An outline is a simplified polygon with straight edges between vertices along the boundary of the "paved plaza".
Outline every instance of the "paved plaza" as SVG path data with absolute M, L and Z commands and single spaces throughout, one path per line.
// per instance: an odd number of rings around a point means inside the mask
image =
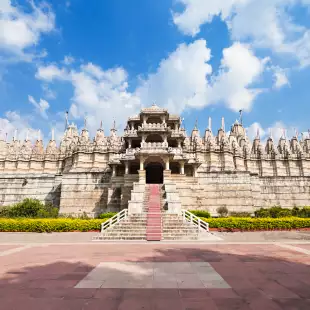
M 87 233 L 63 234 L 64 242 L 60 242 L 61 236 L 54 234 L 0 234 L 0 310 L 35 309 L 113 310 L 155 310 L 250 309 L 255 310 L 310 309 L 310 243 L 306 240 L 308 235 L 304 234 L 305 238 L 296 239 L 294 233 L 286 235 L 286 241 L 281 240 L 265 241 L 255 237 L 253 242 L 242 240 L 226 241 L 224 235 L 222 241 L 210 243 L 159 243 L 155 242 L 119 243 L 86 242 Z M 74 237 L 82 242 L 68 242 Z

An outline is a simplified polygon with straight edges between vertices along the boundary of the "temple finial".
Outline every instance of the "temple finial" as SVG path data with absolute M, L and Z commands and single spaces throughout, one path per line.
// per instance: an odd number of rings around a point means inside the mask
M 30 140 L 29 139 L 29 128 L 27 128 L 26 131 L 26 141 Z
M 260 139 L 260 130 L 261 129 L 257 128 L 257 132 L 256 139 Z
M 52 128 L 51 135 L 51 140 L 54 141 L 55 140 L 54 133 L 54 128 Z
M 239 122 L 242 126 L 243 124 L 243 119 L 242 118 L 243 114 L 243 110 L 239 110 Z
M 272 134 L 272 128 L 270 128 L 269 131 L 269 138 L 272 139 L 273 139 Z
M 68 127 L 68 111 L 66 111 L 65 116 L 65 131 Z
M 38 133 L 38 141 L 41 141 L 41 130 L 39 128 Z
M 225 121 L 223 116 L 222 118 L 221 124 L 221 128 L 225 133 Z
M 100 122 L 100 129 L 102 129 L 103 125 L 102 119 Z
M 194 129 L 197 130 L 198 126 L 197 128 L 198 123 L 198 119 L 196 119 L 195 124 L 195 125 Z
M 84 129 L 87 129 L 87 116 L 85 116 L 84 119 Z
M 16 128 L 14 131 L 13 141 L 16 141 L 17 139 L 17 134 L 18 130 Z
M 282 138 L 285 139 L 286 139 L 286 129 L 284 128 L 282 128 Z
M 212 131 L 212 120 L 210 116 L 208 119 L 208 128 L 211 133 Z

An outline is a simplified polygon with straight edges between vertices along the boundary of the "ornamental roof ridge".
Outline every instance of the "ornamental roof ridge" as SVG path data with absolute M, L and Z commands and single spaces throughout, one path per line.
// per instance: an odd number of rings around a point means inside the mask
M 164 113 L 168 112 L 167 109 L 162 108 L 158 106 L 154 103 L 153 103 L 151 107 L 142 108 L 141 113 L 150 112 L 159 112 Z

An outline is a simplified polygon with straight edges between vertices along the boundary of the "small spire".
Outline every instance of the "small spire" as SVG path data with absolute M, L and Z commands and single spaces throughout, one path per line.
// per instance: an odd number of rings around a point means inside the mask
M 221 124 L 221 128 L 225 133 L 225 121 L 223 116 L 222 118 Z
M 84 129 L 87 129 L 87 116 L 85 116 L 84 119 Z
M 68 111 L 66 111 L 65 114 L 65 131 L 68 127 Z
M 243 119 L 242 118 L 243 114 L 243 110 L 239 110 L 239 122 L 242 126 L 243 124 Z
M 211 133 L 212 131 L 212 120 L 210 116 L 208 119 L 208 128 Z
M 272 139 L 273 139 L 272 134 L 272 128 L 270 128 L 269 131 L 269 138 Z
M 38 133 L 38 141 L 41 141 L 41 130 L 39 128 Z
M 282 138 L 285 139 L 286 139 L 286 130 L 284 127 L 282 130 Z
M 26 134 L 26 141 L 30 140 L 29 139 L 29 129 L 27 127 Z
M 54 135 L 54 128 L 52 128 L 51 133 L 51 140 L 54 141 L 55 140 Z
M 261 129 L 257 128 L 257 132 L 256 139 L 260 139 L 260 130 Z
M 304 141 L 304 134 L 305 133 L 301 132 L 301 141 Z
M 114 118 L 113 125 L 113 130 L 116 130 L 116 122 Z
M 100 129 L 102 129 L 103 125 L 102 119 L 100 122 Z
M 17 139 L 17 134 L 18 130 L 16 128 L 14 131 L 13 141 L 16 141 Z
M 294 132 L 295 130 L 295 136 L 298 141 L 298 139 L 299 133 L 297 129 L 295 127 Z
M 197 130 L 198 120 L 199 119 L 196 119 L 195 124 L 194 130 Z

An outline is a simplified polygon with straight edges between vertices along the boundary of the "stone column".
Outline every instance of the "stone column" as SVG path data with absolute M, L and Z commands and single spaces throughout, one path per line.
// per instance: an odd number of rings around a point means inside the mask
M 193 165 L 193 176 L 196 177 L 197 177 L 197 166 L 195 165 Z
M 132 131 L 134 128 L 134 123 L 132 122 L 130 123 L 131 129 Z
M 184 163 L 182 160 L 180 163 L 180 174 L 183 175 L 184 175 Z
M 140 169 L 141 171 L 144 170 L 144 158 L 142 157 L 140 157 Z
M 169 158 L 167 158 L 165 164 L 165 170 L 170 170 L 170 165 Z
M 127 175 L 129 172 L 129 163 L 127 160 L 125 163 L 125 174 Z
M 128 139 L 128 148 L 131 148 L 132 146 L 132 140 L 130 139 Z
M 116 175 L 116 165 L 113 165 L 112 168 L 112 176 L 115 177 Z
M 178 148 L 181 148 L 181 140 L 179 139 L 177 140 L 178 146 Z

